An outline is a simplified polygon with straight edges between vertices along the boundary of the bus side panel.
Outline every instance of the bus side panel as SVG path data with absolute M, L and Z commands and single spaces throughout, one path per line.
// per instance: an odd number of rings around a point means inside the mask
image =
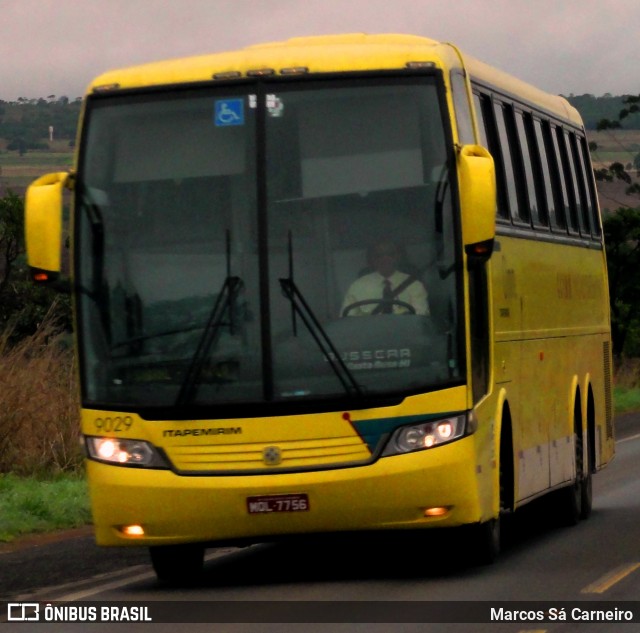
M 601 465 L 611 458 L 613 448 L 612 427 L 606 424 L 607 392 L 606 352 L 608 339 L 608 299 L 601 250 L 575 245 L 538 241 L 502 235 L 492 262 L 495 336 L 494 372 L 496 383 L 506 385 L 513 423 L 516 493 L 516 501 L 524 501 L 554 487 L 565 484 L 574 478 L 574 401 L 579 391 L 583 426 L 586 430 L 588 384 L 592 385 L 596 415 L 596 448 L 597 464 Z

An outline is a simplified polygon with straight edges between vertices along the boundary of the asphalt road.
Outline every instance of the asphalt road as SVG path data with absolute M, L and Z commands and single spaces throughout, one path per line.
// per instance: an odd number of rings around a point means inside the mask
M 472 567 L 457 554 L 456 533 L 444 537 L 434 532 L 417 541 L 397 538 L 342 542 L 306 541 L 302 544 L 259 545 L 243 550 L 210 550 L 203 580 L 197 586 L 175 590 L 158 586 L 143 549 L 97 549 L 89 533 L 52 541 L 38 540 L 0 554 L 0 600 L 60 600 L 201 601 L 234 602 L 327 601 L 329 605 L 344 601 L 433 601 L 516 601 L 520 600 L 563 601 L 640 601 L 640 436 L 640 414 L 628 414 L 616 419 L 617 455 L 614 463 L 594 478 L 594 511 L 591 519 L 572 528 L 559 528 L 548 505 L 532 502 L 516 518 L 515 529 L 498 563 L 488 567 Z M 460 626 L 423 624 L 395 626 L 393 630 L 412 631 L 583 631 L 586 624 L 502 624 Z M 287 624 L 260 625 L 217 624 L 215 631 L 288 631 Z M 592 625 L 587 629 L 602 633 L 619 630 L 621 623 Z M 389 631 L 392 629 L 353 623 L 348 629 Z M 319 624 L 305 626 L 303 630 L 343 630 L 339 627 Z M 191 624 L 189 631 L 212 630 Z M 640 631 L 640 623 L 624 629 Z

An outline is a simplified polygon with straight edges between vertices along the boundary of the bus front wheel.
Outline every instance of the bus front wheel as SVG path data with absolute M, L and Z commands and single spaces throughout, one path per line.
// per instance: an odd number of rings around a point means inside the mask
M 473 554 L 472 556 L 473 562 L 479 565 L 488 565 L 494 563 L 500 553 L 501 545 L 501 521 L 499 517 L 487 521 L 473 526 L 474 530 L 473 541 Z
M 203 568 L 205 548 L 198 544 L 155 546 L 149 548 L 152 565 L 158 579 L 162 584 L 181 585 L 193 584 L 200 577 Z
M 472 563 L 476 565 L 489 565 L 494 563 L 500 554 L 503 536 L 502 531 L 505 516 L 508 516 L 508 509 L 506 505 L 508 480 L 507 479 L 507 459 L 501 459 L 500 465 L 499 512 L 497 517 L 470 526 L 471 534 L 470 542 Z

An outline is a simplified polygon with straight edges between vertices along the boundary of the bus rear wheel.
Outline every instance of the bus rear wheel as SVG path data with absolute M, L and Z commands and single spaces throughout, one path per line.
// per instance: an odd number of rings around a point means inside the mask
M 576 473 L 575 478 L 571 485 L 561 489 L 558 493 L 557 500 L 558 504 L 559 518 L 562 525 L 569 526 L 573 526 L 577 524 L 583 514 L 583 493 L 586 492 L 583 485 L 582 466 L 583 462 L 582 451 L 582 438 L 577 432 L 574 436 L 575 448 L 575 465 Z
M 584 520 L 589 518 L 592 511 L 592 501 L 593 497 L 592 486 L 592 475 L 589 471 L 582 480 L 581 485 L 581 509 L 580 518 Z
M 593 470 L 591 448 L 590 440 L 588 432 L 585 437 L 587 461 L 586 468 L 581 480 L 581 507 L 580 518 L 584 520 L 588 519 L 590 517 L 592 510 L 593 495 L 592 486 L 592 468 Z
M 162 584 L 179 585 L 187 585 L 195 583 L 202 573 L 205 549 L 202 545 L 195 544 L 155 546 L 149 548 L 152 565 L 158 579 Z

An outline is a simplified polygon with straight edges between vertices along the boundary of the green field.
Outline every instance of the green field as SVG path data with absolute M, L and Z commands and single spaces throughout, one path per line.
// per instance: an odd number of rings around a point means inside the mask
M 21 156 L 15 151 L 0 150 L 0 194 L 8 189 L 20 194 L 35 179 L 46 173 L 57 171 L 66 171 L 72 167 L 74 158 L 73 150 L 67 147 L 62 147 L 54 145 L 54 149 L 46 151 L 30 151 Z
M 598 146 L 596 150 L 592 152 L 592 159 L 595 167 L 601 167 L 608 166 L 615 162 L 619 162 L 626 166 L 630 163 L 633 165 L 635 158 L 640 152 L 640 130 L 608 130 L 599 132 L 593 131 L 587 131 L 587 138 L 590 143 L 595 142 Z
M 88 524 L 91 520 L 86 480 L 81 475 L 61 475 L 55 479 L 22 478 L 10 474 L 0 475 L 0 542 L 9 542 L 24 535 L 78 527 Z

